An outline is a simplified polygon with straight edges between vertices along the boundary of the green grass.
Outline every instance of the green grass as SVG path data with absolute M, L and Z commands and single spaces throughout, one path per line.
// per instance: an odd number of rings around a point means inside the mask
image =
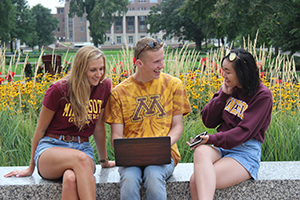
M 38 115 L 31 113 L 24 115 L 18 115 L 6 110 L 7 111 L 0 111 L 0 119 L 1 117 L 0 126 L 0 149 L 2 153 L 0 157 L 0 166 L 25 166 L 29 164 L 31 149 L 31 142 L 35 129 Z M 283 115 L 279 113 L 273 113 L 272 120 L 270 126 L 266 133 L 265 141 L 262 146 L 262 161 L 295 161 L 300 160 L 300 147 L 299 143 L 300 139 L 300 114 L 293 115 Z M 182 158 L 180 162 L 185 163 L 193 162 L 193 153 L 186 143 L 190 138 L 204 131 L 208 131 L 209 135 L 215 133 L 215 129 L 209 129 L 204 126 L 198 115 L 194 119 L 187 117 L 184 118 L 184 130 L 182 136 L 177 144 Z M 109 160 L 114 160 L 114 152 L 110 142 L 110 129 L 109 125 L 106 125 L 107 137 L 107 152 Z M 95 143 L 92 136 L 91 139 L 91 144 L 94 149 L 95 160 L 98 160 Z

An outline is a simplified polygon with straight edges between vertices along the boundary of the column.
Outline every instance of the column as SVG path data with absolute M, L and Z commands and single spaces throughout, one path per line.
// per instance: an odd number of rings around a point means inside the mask
M 111 39 L 110 37 L 111 42 L 112 42 L 116 43 L 115 39 L 116 41 L 114 33 L 114 26 L 115 22 L 114 19 L 111 27 Z
M 122 43 L 127 44 L 128 44 L 128 42 L 126 36 L 127 35 L 126 30 L 126 15 L 123 15 L 123 23 L 122 21 L 123 32 L 122 37 L 123 35 L 122 39 L 123 37 L 122 42 Z
M 139 41 L 138 32 L 138 16 L 136 15 L 134 16 L 134 20 L 135 30 L 134 28 L 135 31 L 134 44 L 137 43 L 138 39 Z

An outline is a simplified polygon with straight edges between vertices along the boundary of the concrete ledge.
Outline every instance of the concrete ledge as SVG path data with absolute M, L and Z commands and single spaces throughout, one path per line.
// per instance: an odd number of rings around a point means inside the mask
M 257 181 L 249 180 L 226 189 L 217 190 L 214 199 L 218 200 L 243 199 L 300 199 L 300 161 L 295 162 L 262 162 Z M 4 178 L 3 175 L 15 169 L 23 169 L 27 167 L 0 167 L 0 199 L 28 199 L 32 200 L 39 199 L 61 199 L 61 183 L 59 182 L 43 180 L 35 171 L 32 177 L 17 178 L 13 177 L 9 178 Z M 168 179 L 167 186 L 167 191 L 168 199 L 173 200 L 181 200 L 190 199 L 189 183 L 189 179 L 193 171 L 193 163 L 179 163 L 172 176 Z M 119 199 L 119 177 L 118 168 L 102 169 L 101 166 L 97 165 L 95 176 L 97 187 L 97 199 L 103 199 L 112 200 Z M 145 193 L 143 189 L 141 192 L 143 197 L 142 199 L 145 199 Z

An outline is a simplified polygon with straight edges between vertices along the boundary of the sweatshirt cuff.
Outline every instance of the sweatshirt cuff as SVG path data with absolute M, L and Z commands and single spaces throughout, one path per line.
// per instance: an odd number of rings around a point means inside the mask
M 206 144 L 211 144 L 216 145 L 216 136 L 214 135 L 209 135 L 209 139 Z
M 219 98 L 222 102 L 222 100 L 226 101 L 231 95 L 232 94 L 228 94 L 224 93 L 221 89 L 219 96 Z

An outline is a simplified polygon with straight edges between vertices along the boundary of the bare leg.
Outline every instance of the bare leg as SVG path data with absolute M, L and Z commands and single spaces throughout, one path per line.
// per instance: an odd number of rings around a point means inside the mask
M 219 150 L 214 147 L 205 145 L 201 145 L 195 149 L 194 156 L 194 173 L 191 177 L 190 181 L 191 195 L 193 200 L 199 199 L 200 200 L 212 200 L 216 189 L 226 188 L 232 186 L 249 179 L 251 177 L 247 170 L 238 162 L 232 158 L 226 157 L 222 158 Z
M 70 199 L 75 200 L 79 200 L 78 194 L 77 191 L 76 175 L 75 174 L 72 170 L 66 170 L 64 173 L 63 177 L 62 190 L 62 200 L 66 200 Z
M 197 194 L 198 199 L 201 200 L 212 200 L 213 198 L 216 187 L 216 174 L 214 166 L 214 163 L 221 158 L 221 154 L 218 149 L 214 147 L 206 145 L 201 145 L 195 149 L 194 156 L 194 180 L 196 188 L 196 192 L 193 191 L 192 195 Z
M 216 183 L 216 188 L 219 189 L 226 188 L 235 185 L 251 178 L 251 176 L 247 170 L 238 162 L 234 159 L 229 157 L 224 157 L 216 162 L 214 165 L 216 173 L 217 180 Z
M 53 147 L 43 152 L 39 159 L 38 167 L 41 174 L 44 178 L 51 179 L 55 179 L 59 178 L 63 176 L 66 170 L 72 170 L 74 173 L 76 178 L 77 190 L 78 195 L 81 200 L 88 199 L 96 199 L 96 187 L 95 180 L 93 175 L 94 169 L 94 165 L 93 160 L 84 153 L 78 150 L 58 147 Z

